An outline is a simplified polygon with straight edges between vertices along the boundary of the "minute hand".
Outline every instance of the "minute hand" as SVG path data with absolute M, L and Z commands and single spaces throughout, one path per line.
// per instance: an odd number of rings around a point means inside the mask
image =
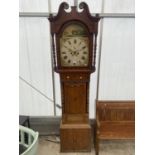
M 85 48 L 82 48 L 77 50 L 75 51 L 78 52 L 84 49 Z

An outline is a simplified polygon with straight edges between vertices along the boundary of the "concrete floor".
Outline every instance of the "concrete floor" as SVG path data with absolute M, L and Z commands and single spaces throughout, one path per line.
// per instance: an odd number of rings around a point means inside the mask
M 120 141 L 116 140 L 114 141 L 105 141 L 100 144 L 100 155 L 134 155 L 135 153 L 135 146 L 134 141 Z M 56 140 L 55 137 L 51 136 L 41 136 L 39 139 L 38 155 L 95 155 L 95 153 L 94 148 L 92 143 L 92 148 L 91 152 L 87 153 L 61 153 L 59 152 L 60 148 L 60 143 L 50 142 Z

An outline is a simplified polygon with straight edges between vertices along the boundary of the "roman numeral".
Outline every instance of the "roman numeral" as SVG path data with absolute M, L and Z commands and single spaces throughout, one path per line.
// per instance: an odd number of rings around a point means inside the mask
M 67 59 L 67 56 L 64 56 L 64 59 Z
M 74 39 L 74 43 L 75 45 L 77 41 L 75 40 L 77 39 Z
M 82 59 L 85 60 L 85 58 L 86 57 L 82 56 Z

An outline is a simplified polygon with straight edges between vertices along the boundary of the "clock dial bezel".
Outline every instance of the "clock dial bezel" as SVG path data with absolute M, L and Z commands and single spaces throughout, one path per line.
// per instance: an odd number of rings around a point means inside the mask
M 61 69 L 87 69 L 91 68 L 92 64 L 92 59 L 93 47 L 92 49 L 93 45 L 93 34 L 89 32 L 89 30 L 87 26 L 80 21 L 72 21 L 65 23 L 60 29 L 60 30 L 57 34 L 56 40 L 57 44 L 56 43 L 57 47 L 56 45 L 57 53 L 57 60 L 58 68 Z M 79 25 L 84 28 L 86 33 L 86 38 L 87 36 L 89 44 L 88 47 L 88 62 L 87 66 L 63 66 L 61 63 L 61 48 L 60 41 L 64 31 L 68 26 L 72 25 L 73 24 Z

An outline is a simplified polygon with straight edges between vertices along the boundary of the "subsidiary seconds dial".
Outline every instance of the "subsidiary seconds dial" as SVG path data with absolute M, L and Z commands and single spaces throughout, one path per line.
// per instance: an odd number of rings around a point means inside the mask
M 88 47 L 88 38 L 86 37 L 72 37 L 70 38 L 66 38 L 61 40 L 61 46 L 60 50 L 61 54 L 61 60 L 62 66 L 87 66 L 88 64 L 88 56 L 89 52 Z

